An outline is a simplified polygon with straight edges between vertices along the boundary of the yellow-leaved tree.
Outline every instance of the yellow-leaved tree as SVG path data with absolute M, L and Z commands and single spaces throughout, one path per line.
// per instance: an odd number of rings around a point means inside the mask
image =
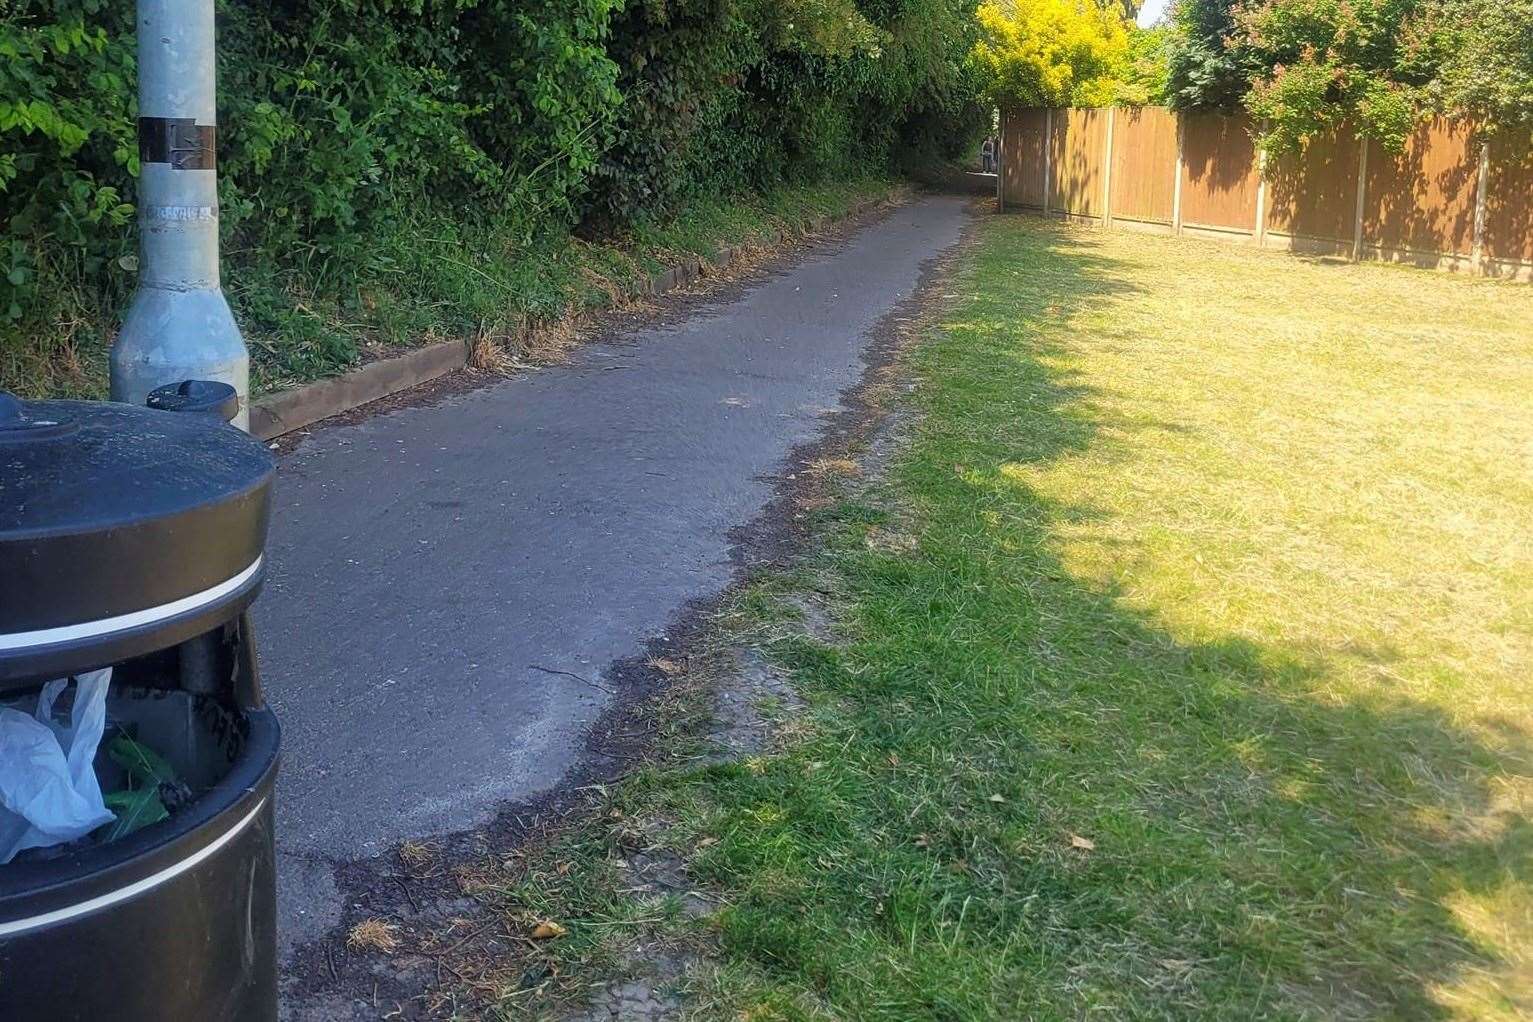
M 1111 104 L 1119 96 L 1121 77 L 1129 62 L 1129 28 L 1120 2 L 1099 3 L 1095 0 L 984 0 L 975 13 L 982 34 L 969 56 L 991 101 L 1034 106 L 1097 106 Z

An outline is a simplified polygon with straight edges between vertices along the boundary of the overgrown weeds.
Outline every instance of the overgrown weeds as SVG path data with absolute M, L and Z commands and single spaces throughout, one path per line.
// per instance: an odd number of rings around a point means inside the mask
M 671 218 L 638 224 L 610 239 L 586 240 L 564 231 L 544 234 L 524 244 L 509 244 L 490 221 L 476 227 L 438 217 L 402 222 L 383 236 L 366 273 L 336 276 L 320 258 L 289 271 L 251 267 L 226 277 L 225 288 L 251 351 L 254 390 L 259 393 L 287 388 L 419 345 L 458 337 L 471 345 L 474 365 L 495 370 L 557 359 L 572 342 L 571 319 L 624 302 L 642 280 L 680 258 L 715 255 L 724 244 L 745 251 L 774 242 L 783 232 L 802 233 L 823 217 L 842 215 L 860 202 L 892 194 L 894 185 L 879 178 L 782 188 L 763 194 L 699 200 Z M 107 391 L 106 361 L 111 328 L 104 309 L 89 310 L 82 296 L 70 320 L 28 342 L 0 343 L 0 384 L 27 395 L 103 397 Z

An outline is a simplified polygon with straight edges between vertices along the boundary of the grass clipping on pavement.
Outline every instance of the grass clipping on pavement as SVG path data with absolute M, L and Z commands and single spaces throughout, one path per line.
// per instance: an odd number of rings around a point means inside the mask
M 1339 266 L 1268 253 L 1005 217 L 988 220 L 958 276 L 943 322 L 908 359 L 918 385 L 908 445 L 881 481 L 846 481 L 843 499 L 815 512 L 822 545 L 805 568 L 836 607 L 838 642 L 804 636 L 777 595 L 792 579 L 749 592 L 731 614 L 733 627 L 791 674 L 804 700 L 780 746 L 736 761 L 648 768 L 601 797 L 598 821 L 542 850 L 494 889 L 513 914 L 556 919 L 569 935 L 544 947 L 545 967 L 498 993 L 502 1006 L 524 1008 L 558 976 L 571 997 L 655 948 L 684 948 L 692 963 L 672 983 L 696 1017 L 962 1019 L 1114 1015 L 1235 1018 L 1516 1016 L 1533 1010 L 1530 778 L 1533 486 L 1533 288 L 1376 266 Z M 658 842 L 713 909 L 624 891 L 627 860 Z

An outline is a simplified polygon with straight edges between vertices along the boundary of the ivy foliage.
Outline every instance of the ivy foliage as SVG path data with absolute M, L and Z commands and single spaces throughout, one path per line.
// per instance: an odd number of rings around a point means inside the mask
M 116 270 L 111 261 L 124 253 L 132 218 L 131 177 L 137 170 L 133 88 L 135 65 L 132 48 L 121 42 L 122 20 L 103 0 L 40 0 L 33 18 L 24 19 L 14 11 L 0 24 L 0 194 L 0 217 L 6 223 L 0 236 L 0 322 L 19 324 L 51 274 L 110 280 Z
M 334 296 L 361 320 L 405 292 L 422 307 L 450 302 L 431 290 L 430 271 L 448 256 L 468 267 L 491 246 L 497 259 L 520 248 L 547 250 L 549 238 L 576 227 L 614 231 L 663 215 L 688 199 L 888 169 L 910 144 L 956 150 L 976 134 L 981 114 L 962 58 L 973 38 L 969 6 L 957 0 L 269 0 L 219 0 L 219 193 L 227 287 L 238 316 L 259 335 L 294 344 L 325 332 L 310 313 L 315 295 Z M 135 270 L 136 81 L 133 0 L 0 0 L 0 355 L 28 346 L 101 347 L 133 286 Z

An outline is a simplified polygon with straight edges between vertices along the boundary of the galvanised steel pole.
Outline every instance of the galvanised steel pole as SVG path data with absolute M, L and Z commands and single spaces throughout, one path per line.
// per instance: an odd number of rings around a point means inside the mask
M 138 197 L 140 240 L 139 285 L 111 354 L 111 399 L 142 405 L 153 388 L 190 379 L 220 381 L 234 386 L 241 403 L 233 424 L 248 430 L 249 355 L 220 286 L 216 149 L 214 0 L 137 0 L 140 171 Z

